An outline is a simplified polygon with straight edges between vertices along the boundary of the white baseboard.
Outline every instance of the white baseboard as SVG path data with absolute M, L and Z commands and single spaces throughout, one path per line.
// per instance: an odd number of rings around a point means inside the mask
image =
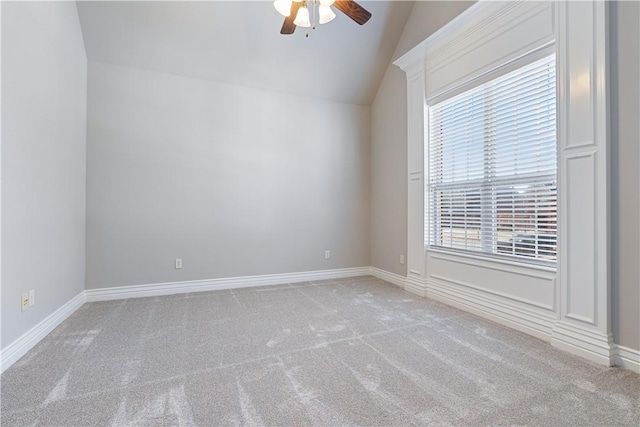
M 405 290 L 419 296 L 426 297 L 427 295 L 427 283 L 422 279 L 417 278 L 410 275 L 405 279 Z
M 632 371 L 640 374 L 640 350 L 637 350 L 629 348 L 616 344 L 614 347 L 614 357 L 615 365 Z
M 172 294 L 270 285 L 371 275 L 408 290 L 409 282 L 405 277 L 374 267 L 353 268 L 241 277 L 129 286 L 86 290 L 72 299 L 0 352 L 0 372 L 3 372 L 24 355 L 49 333 L 86 302 L 166 295 Z M 508 326 L 547 341 L 552 341 L 552 330 L 558 331 L 554 315 L 524 308 L 502 300 L 488 293 L 467 289 L 458 289 L 455 285 L 429 280 L 425 291 L 422 285 L 416 291 L 428 297 Z M 617 345 L 613 345 L 612 356 L 615 365 L 640 373 L 640 351 Z M 580 354 L 574 349 L 567 349 L 572 353 Z
M 464 289 L 451 284 L 428 280 L 426 296 L 515 329 L 549 342 L 558 348 L 591 361 L 608 366 L 615 365 L 640 374 L 640 351 L 614 344 L 611 336 L 602 336 L 585 331 L 558 321 L 553 313 L 544 313 L 501 300 L 489 293 L 475 290 Z
M 283 284 L 317 280 L 321 280 L 370 275 L 370 267 L 351 268 L 278 274 L 250 276 L 189 281 L 115 287 L 95 289 L 87 289 L 85 293 L 87 302 L 144 297 L 160 296 L 173 294 L 219 290 Z
M 426 296 L 507 326 L 546 341 L 550 341 L 551 333 L 555 320 L 555 314 L 551 312 L 546 313 L 541 310 L 530 309 L 522 305 L 498 297 L 488 292 L 485 292 L 435 280 L 429 278 L 427 287 Z
M 551 333 L 556 317 L 551 313 L 543 313 L 535 310 L 531 310 L 503 300 L 489 293 L 461 287 L 454 284 L 441 283 L 430 279 L 426 286 L 414 280 L 409 280 L 405 277 L 376 268 L 371 266 L 371 275 L 375 276 L 401 287 L 412 293 L 434 299 L 463 310 L 497 322 L 547 341 L 551 340 Z
M 405 285 L 406 277 L 384 270 L 374 267 L 370 267 L 370 275 L 374 276 L 393 284 L 403 289 L 404 289 Z
M 551 342 L 552 345 L 573 354 L 606 366 L 611 366 L 615 364 L 614 356 L 614 346 L 612 334 L 605 335 L 558 319 L 554 325 Z
M 85 293 L 83 291 L 70 300 L 61 307 L 48 316 L 24 334 L 10 344 L 4 349 L 0 351 L 0 373 L 6 370 L 37 344 L 48 334 L 65 320 L 85 303 Z

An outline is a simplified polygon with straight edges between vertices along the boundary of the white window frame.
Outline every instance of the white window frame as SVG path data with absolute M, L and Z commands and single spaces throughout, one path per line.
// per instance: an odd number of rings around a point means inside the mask
M 407 75 L 408 163 L 408 234 L 406 290 L 443 301 L 488 317 L 546 340 L 558 347 L 605 365 L 614 363 L 614 347 L 611 328 L 610 293 L 610 204 L 609 104 L 608 97 L 609 73 L 609 3 L 601 0 L 575 2 L 559 1 L 538 2 L 518 1 L 501 2 L 479 1 L 395 62 Z M 425 198 L 424 179 L 428 172 L 424 157 L 424 145 L 428 144 L 427 125 L 424 118 L 428 100 L 484 78 L 501 65 L 517 59 L 541 47 L 555 43 L 557 55 L 558 211 L 558 270 L 547 271 L 541 266 L 522 267 L 520 263 L 499 262 L 482 257 L 446 255 L 425 245 L 426 221 L 429 213 Z
M 426 141 L 424 145 L 425 191 L 425 249 L 456 253 L 463 255 L 473 254 L 477 256 L 483 256 L 495 259 L 497 262 L 504 261 L 542 266 L 555 270 L 557 264 L 556 260 L 548 261 L 541 259 L 503 255 L 496 252 L 496 240 L 488 239 L 486 233 L 480 233 L 482 241 L 483 251 L 473 251 L 439 245 L 431 246 L 431 241 L 435 232 L 430 225 L 437 223 L 437 219 L 431 220 L 431 216 L 436 214 L 429 211 L 431 187 L 430 183 L 429 156 L 430 148 Z M 488 82 L 540 60 L 555 54 L 555 45 L 541 48 L 522 57 L 502 65 L 492 72 L 486 74 L 482 78 L 466 84 L 461 85 L 451 92 L 446 92 L 426 100 L 425 111 L 425 135 L 429 134 L 432 125 L 429 121 L 432 107 L 459 94 L 466 92 Z M 496 209 L 494 197 L 486 197 L 487 186 L 483 183 L 481 193 L 486 195 L 481 197 L 481 229 L 489 229 L 494 230 L 496 226 L 493 214 Z M 557 229 L 555 237 L 557 242 Z M 556 186 L 558 181 L 556 176 Z

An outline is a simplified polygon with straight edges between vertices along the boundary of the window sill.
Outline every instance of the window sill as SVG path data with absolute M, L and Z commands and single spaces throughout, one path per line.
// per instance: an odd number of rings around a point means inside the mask
M 557 274 L 557 266 L 553 266 L 508 260 L 496 257 L 477 255 L 459 251 L 427 247 L 426 252 L 428 254 L 430 253 L 462 258 L 469 260 L 480 261 L 486 263 L 496 264 L 530 270 Z

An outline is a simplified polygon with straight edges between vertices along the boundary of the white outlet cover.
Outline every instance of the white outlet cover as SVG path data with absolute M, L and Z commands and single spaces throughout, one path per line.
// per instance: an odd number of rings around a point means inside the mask
M 181 258 L 177 258 L 176 260 L 175 258 L 175 269 L 181 269 L 182 267 L 182 260 Z
M 29 305 L 30 307 L 34 305 L 35 303 L 35 290 L 30 290 L 29 293 Z

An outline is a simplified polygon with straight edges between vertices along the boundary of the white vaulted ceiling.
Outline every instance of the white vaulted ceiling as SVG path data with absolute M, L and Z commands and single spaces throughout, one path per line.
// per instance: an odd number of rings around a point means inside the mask
M 358 1 L 373 14 L 368 24 L 361 27 L 337 10 L 337 18 L 332 22 L 309 31 L 309 38 L 305 37 L 306 29 L 298 28 L 291 37 L 278 34 L 284 18 L 275 11 L 271 1 L 147 2 L 77 2 L 87 54 L 89 60 L 136 67 L 216 81 L 344 102 L 366 105 L 371 103 L 413 6 L 413 2 L 397 1 Z

